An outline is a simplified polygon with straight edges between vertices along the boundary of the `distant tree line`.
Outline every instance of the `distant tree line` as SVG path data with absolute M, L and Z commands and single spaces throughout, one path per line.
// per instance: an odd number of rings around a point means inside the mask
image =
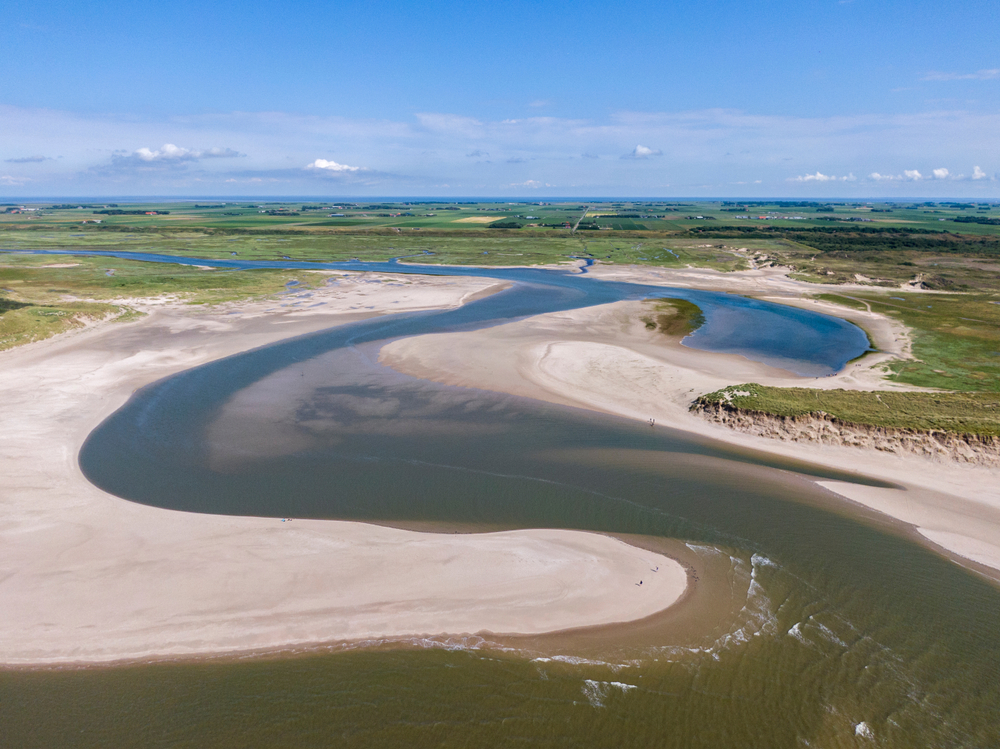
M 992 218 L 985 216 L 972 215 L 970 216 L 963 216 L 955 217 L 952 221 L 959 223 L 971 223 L 989 225 L 1000 225 L 1000 218 Z
M 949 232 L 915 228 L 907 229 L 892 227 L 847 227 L 831 226 L 800 228 L 765 226 L 732 226 L 719 228 L 699 227 L 690 227 L 689 234 L 707 238 L 771 239 L 783 238 L 814 248 L 822 252 L 874 252 L 892 250 L 907 250 L 923 252 L 950 253 L 985 256 L 1000 256 L 1000 238 L 983 236 L 955 234 Z
M 104 209 L 102 210 L 95 210 L 91 213 L 102 215 L 145 215 L 149 213 L 157 215 L 169 215 L 170 211 L 155 210 L 157 211 L 149 211 L 141 209 Z

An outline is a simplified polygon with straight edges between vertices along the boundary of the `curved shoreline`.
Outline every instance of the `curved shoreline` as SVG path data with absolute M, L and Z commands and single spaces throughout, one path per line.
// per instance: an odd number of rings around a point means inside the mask
M 490 278 L 423 277 L 404 291 L 341 286 L 322 295 L 322 309 L 268 311 L 269 302 L 226 307 L 208 312 L 180 307 L 148 307 L 149 316 L 135 323 L 99 326 L 4 353 L 0 387 L 4 400 L 5 432 L 0 437 L 0 462 L 5 480 L 0 538 L 5 550 L 0 579 L 0 663 L 9 667 L 77 665 L 312 648 L 336 641 L 489 631 L 532 635 L 641 619 L 672 607 L 688 590 L 687 570 L 667 557 L 600 534 L 563 530 L 533 530 L 471 535 L 420 533 L 355 522 L 199 515 L 137 505 L 102 492 L 84 479 L 75 458 L 90 431 L 142 385 L 199 364 L 289 337 L 386 312 L 455 306 L 502 286 Z
M 627 301 L 538 316 L 478 331 L 431 334 L 394 341 L 381 348 L 380 362 L 406 374 L 447 384 L 512 394 L 661 424 L 737 446 L 884 480 L 901 488 L 879 489 L 838 481 L 819 484 L 841 499 L 841 508 L 863 507 L 874 509 L 904 526 L 914 540 L 998 582 L 1000 578 L 1000 469 L 930 461 L 918 456 L 902 456 L 844 446 L 781 441 L 736 431 L 688 411 L 695 396 L 745 381 L 784 387 L 846 388 L 864 390 L 903 389 L 882 379 L 877 366 L 892 356 L 907 355 L 909 340 L 897 321 L 844 309 L 842 317 L 865 325 L 883 351 L 852 362 L 834 377 L 804 378 L 737 355 L 703 352 L 645 329 L 639 320 L 642 303 Z M 776 297 L 769 288 L 768 299 L 839 314 L 832 305 Z M 661 278 L 661 273 L 640 274 L 635 268 L 609 276 L 626 275 L 627 280 L 648 283 Z

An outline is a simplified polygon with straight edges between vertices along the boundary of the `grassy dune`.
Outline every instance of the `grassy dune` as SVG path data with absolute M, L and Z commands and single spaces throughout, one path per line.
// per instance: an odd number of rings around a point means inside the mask
M 899 319 L 911 330 L 914 360 L 898 360 L 889 364 L 890 379 L 917 386 L 970 392 L 975 391 L 1000 392 L 1000 297 L 996 294 L 928 294 L 900 292 L 867 293 L 852 291 L 820 295 L 821 299 L 857 309 L 867 309 Z
M 742 384 L 726 388 L 700 397 L 695 404 L 707 405 L 724 404 L 749 411 L 785 417 L 824 413 L 846 423 L 865 426 L 926 431 L 937 430 L 952 433 L 985 436 L 1000 436 L 1000 394 L 988 393 L 875 392 L 766 387 L 756 384 Z
M 242 271 L 209 271 L 190 267 L 154 264 L 105 258 L 0 254 L 0 350 L 35 341 L 84 325 L 88 321 L 111 318 L 121 321 L 133 319 L 137 313 L 129 305 L 129 299 L 173 294 L 190 304 L 210 304 L 264 296 L 282 291 L 289 280 L 300 280 L 300 289 L 308 286 L 314 274 L 266 270 Z

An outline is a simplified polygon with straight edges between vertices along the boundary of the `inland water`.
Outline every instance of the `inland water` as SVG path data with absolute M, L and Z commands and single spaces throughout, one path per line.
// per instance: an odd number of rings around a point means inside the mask
M 685 344 L 735 353 L 813 375 L 835 371 L 868 347 L 862 332 L 833 318 L 721 294 L 603 283 L 575 274 L 527 270 L 474 270 L 476 274 L 513 280 L 513 288 L 453 311 L 380 318 L 294 339 L 199 367 L 144 388 L 91 435 L 81 454 L 81 466 L 94 484 L 132 501 L 197 512 L 352 519 L 445 531 L 554 526 L 679 540 L 704 579 L 696 584 L 727 599 L 721 609 L 709 606 L 688 621 L 599 631 L 592 636 L 539 638 L 443 637 L 400 643 L 367 643 L 281 656 L 0 674 L 0 723 L 10 746 L 535 746 L 714 747 L 995 746 L 1000 737 L 1000 590 L 914 543 L 895 526 L 841 510 L 811 478 L 866 479 L 782 461 L 667 429 L 498 394 L 443 386 L 400 375 L 377 364 L 378 346 L 400 336 L 489 325 L 525 315 L 651 295 L 687 298 L 702 307 L 707 323 Z M 338 264 L 326 267 L 401 271 L 391 264 Z

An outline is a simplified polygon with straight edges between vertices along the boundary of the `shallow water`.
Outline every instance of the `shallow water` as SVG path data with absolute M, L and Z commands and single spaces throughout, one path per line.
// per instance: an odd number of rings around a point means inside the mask
M 475 327 L 541 313 L 572 309 L 623 300 L 656 297 L 683 298 L 700 306 L 706 323 L 683 341 L 685 345 L 704 350 L 737 354 L 803 375 L 820 376 L 836 373 L 848 362 L 868 350 L 869 342 L 863 331 L 845 320 L 802 309 L 725 293 L 597 280 L 584 272 L 568 270 L 409 265 L 397 261 L 324 263 L 287 261 L 253 261 L 202 259 L 145 253 L 93 251 L 40 250 L 20 253 L 103 256 L 151 262 L 234 269 L 348 270 L 408 274 L 485 277 L 517 282 L 515 289 L 443 315 L 448 328 Z M 389 323 L 384 336 L 407 335 L 432 329 Z
M 828 496 L 806 476 L 844 476 L 777 461 L 666 429 L 497 394 L 442 386 L 402 376 L 375 363 L 379 340 L 434 328 L 482 325 L 488 320 L 532 313 L 541 303 L 576 306 L 601 294 L 559 285 L 549 290 L 526 284 L 455 312 L 376 320 L 297 339 L 197 368 L 144 389 L 90 436 L 80 463 L 94 483 L 137 502 L 205 512 L 350 518 L 397 523 L 463 523 L 482 528 L 555 526 L 684 538 L 695 553 L 712 560 L 734 590 L 748 591 L 740 611 L 696 641 L 686 637 L 604 643 L 584 654 L 534 645 L 510 653 L 510 642 L 482 643 L 474 639 L 414 643 L 416 649 L 378 647 L 285 658 L 137 666 L 79 671 L 0 674 L 0 718 L 12 746 L 495 746 L 996 746 L 1000 698 L 1000 592 L 888 529 L 826 511 Z

